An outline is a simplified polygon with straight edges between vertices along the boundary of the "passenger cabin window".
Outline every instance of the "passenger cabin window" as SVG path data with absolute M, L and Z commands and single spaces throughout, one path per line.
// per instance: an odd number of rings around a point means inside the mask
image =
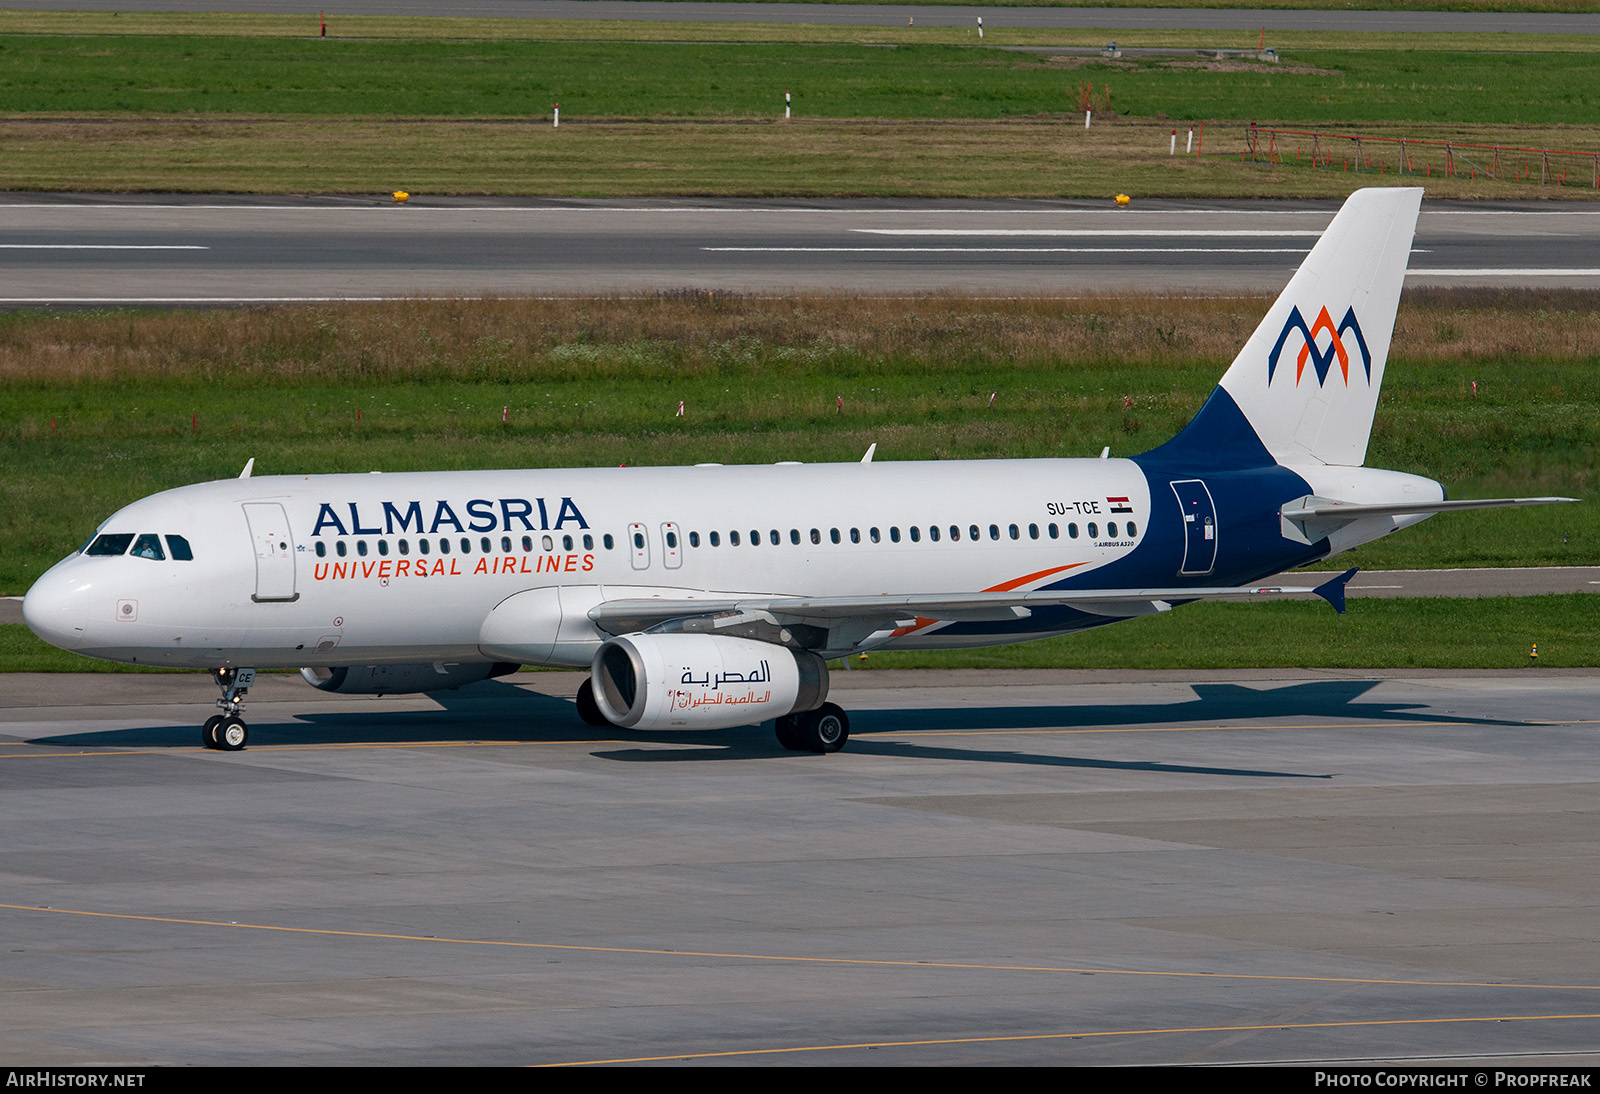
M 1135 523 L 1129 520 L 1126 525 L 1126 533 L 1128 537 L 1132 538 L 1137 536 L 1137 527 Z
M 991 540 L 998 541 L 1000 538 L 1000 531 L 998 525 L 992 524 L 989 527 L 989 536 Z
M 345 540 L 337 540 L 335 543 L 335 552 L 340 557 L 345 557 L 349 551 Z
M 419 539 L 418 544 L 418 550 L 420 555 L 428 555 L 430 552 L 430 541 L 426 539 Z
M 358 556 L 365 557 L 368 553 L 368 546 L 366 540 L 358 540 L 356 544 L 356 548 Z
M 1087 532 L 1089 537 L 1095 539 L 1099 539 L 1099 531 L 1097 523 L 1093 522 L 1089 522 L 1087 525 Z
M 603 544 L 606 550 L 611 550 L 614 546 L 614 537 L 608 533 L 603 536 Z
M 720 533 L 716 531 L 711 531 L 708 536 L 710 546 L 714 548 L 720 546 Z
M 125 554 L 134 538 L 133 534 L 105 534 L 98 537 L 89 547 L 86 554 L 94 556 L 119 556 Z
M 700 546 L 700 534 L 696 531 L 690 531 L 688 538 L 689 546 L 697 548 Z
M 159 536 L 155 534 L 141 534 L 136 539 L 131 552 L 133 556 L 154 560 L 165 560 L 165 554 L 161 546 Z
M 326 557 L 326 546 L 324 542 L 320 540 L 318 540 L 315 545 L 315 554 L 319 557 Z
M 778 529 L 769 529 L 769 540 L 770 544 L 776 546 L 781 544 L 781 535 Z

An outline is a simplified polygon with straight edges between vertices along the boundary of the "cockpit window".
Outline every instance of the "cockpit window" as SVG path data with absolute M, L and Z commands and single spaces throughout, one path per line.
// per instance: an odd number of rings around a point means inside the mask
M 185 537 L 168 534 L 166 538 L 171 558 L 177 561 L 193 561 L 193 556 L 190 545 Z
M 165 556 L 158 534 L 140 534 L 135 541 L 131 552 L 132 556 L 154 560 L 164 560 Z
M 85 553 L 89 555 L 110 556 L 119 556 L 124 554 L 133 540 L 133 534 L 118 533 L 101 535 L 90 545 Z

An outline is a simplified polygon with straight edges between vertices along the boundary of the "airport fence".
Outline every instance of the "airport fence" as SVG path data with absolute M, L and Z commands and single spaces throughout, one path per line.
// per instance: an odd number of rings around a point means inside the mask
M 1353 134 L 1260 127 L 1249 125 L 1241 161 L 1279 165 L 1300 164 L 1314 169 L 1418 177 L 1485 177 L 1495 180 L 1561 186 L 1579 185 L 1600 191 L 1600 152 Z

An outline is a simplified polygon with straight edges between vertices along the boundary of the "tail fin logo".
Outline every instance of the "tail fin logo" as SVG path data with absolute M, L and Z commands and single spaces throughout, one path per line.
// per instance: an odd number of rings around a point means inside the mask
M 1312 363 L 1319 387 L 1323 385 L 1336 358 L 1347 387 L 1349 383 L 1349 353 L 1345 344 L 1345 335 L 1351 335 L 1361 355 L 1367 382 L 1371 382 L 1372 359 L 1353 308 L 1348 309 L 1336 328 L 1325 305 L 1310 327 L 1296 305 L 1291 311 L 1277 340 L 1268 357 L 1268 383 L 1271 383 L 1286 342 L 1294 331 L 1299 331 L 1304 341 L 1297 358 L 1296 385 L 1300 383 L 1308 358 Z M 1330 340 L 1326 350 L 1318 348 L 1316 339 L 1325 330 Z

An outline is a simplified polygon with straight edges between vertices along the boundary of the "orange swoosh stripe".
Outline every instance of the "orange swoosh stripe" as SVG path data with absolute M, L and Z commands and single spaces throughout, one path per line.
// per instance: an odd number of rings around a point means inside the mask
M 1047 569 L 1010 580 L 983 590 L 987 592 L 1001 592 L 1010 591 L 1032 582 L 1085 564 L 1080 562 Z M 913 626 L 898 628 L 893 633 L 892 637 L 898 637 L 926 627 L 939 620 L 917 617 Z

